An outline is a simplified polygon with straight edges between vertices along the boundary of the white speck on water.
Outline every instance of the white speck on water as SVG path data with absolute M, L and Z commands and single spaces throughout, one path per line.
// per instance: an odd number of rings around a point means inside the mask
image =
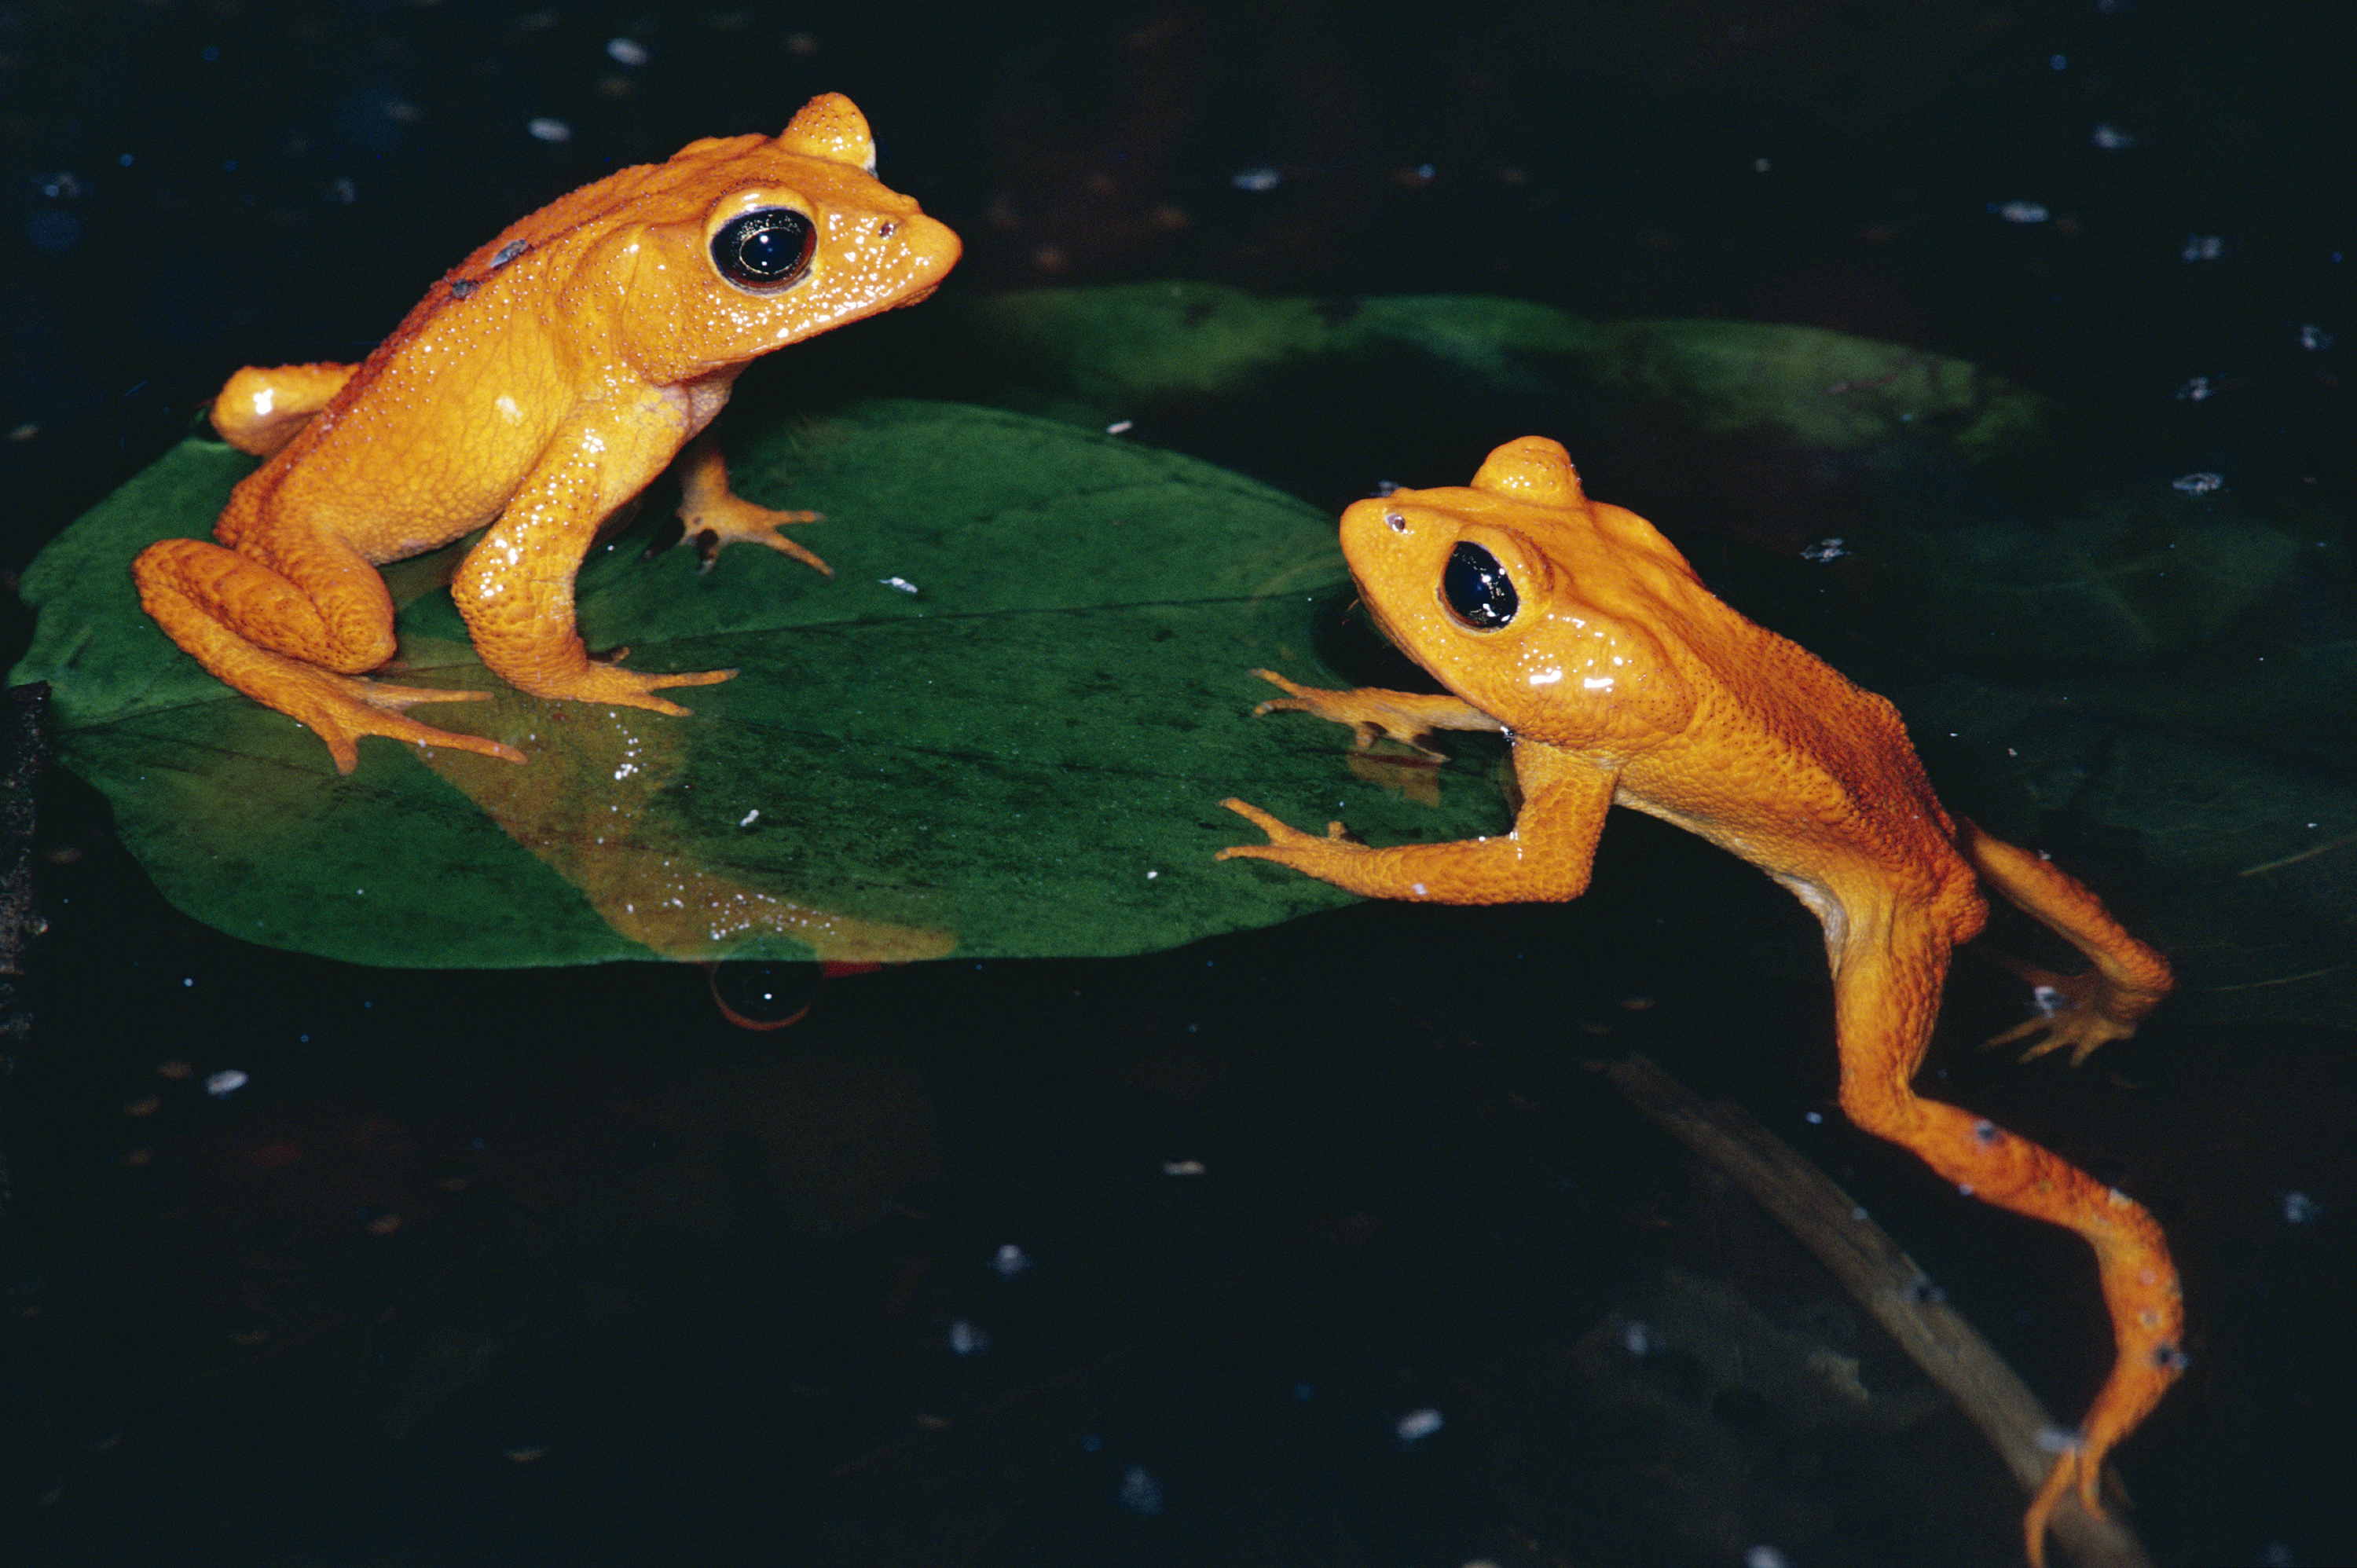
M 227 1069 L 211 1073 L 205 1079 L 205 1090 L 208 1094 L 218 1099 L 226 1099 L 250 1081 L 248 1074 L 240 1069 Z
M 1265 166 L 1254 166 L 1239 171 L 1231 177 L 1231 184 L 1236 189 L 1251 192 L 1264 192 L 1276 188 L 1281 182 L 1282 177 L 1276 169 Z
M 1160 1481 L 1143 1466 L 1134 1465 L 1126 1468 L 1117 1497 L 1122 1506 L 1142 1516 L 1152 1517 L 1158 1515 L 1163 1508 L 1163 1488 Z
M 528 134 L 535 139 L 551 144 L 562 144 L 571 141 L 573 131 L 568 123 L 553 117 L 534 117 L 527 125 Z
M 1441 1429 L 1444 1424 L 1444 1417 L 1437 1409 L 1424 1408 L 1407 1412 L 1399 1417 L 1395 1429 L 1401 1443 L 1414 1443 Z

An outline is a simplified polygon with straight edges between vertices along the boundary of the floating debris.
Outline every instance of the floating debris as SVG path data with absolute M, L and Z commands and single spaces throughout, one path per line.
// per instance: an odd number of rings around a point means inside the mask
M 1122 1506 L 1142 1516 L 1154 1517 L 1162 1511 L 1164 1498 L 1161 1482 L 1142 1466 L 1132 1465 L 1125 1471 L 1116 1498 Z
M 1412 1444 L 1441 1429 L 1445 1423 L 1443 1415 L 1437 1409 L 1422 1408 L 1404 1414 L 1398 1419 L 1395 1428 L 1398 1438 L 1403 1444 Z

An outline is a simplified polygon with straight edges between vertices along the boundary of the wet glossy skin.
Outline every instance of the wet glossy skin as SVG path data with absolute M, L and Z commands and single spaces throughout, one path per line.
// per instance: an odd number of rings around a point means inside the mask
M 2030 1558 L 2040 1563 L 2050 1510 L 2072 1487 L 2092 1513 L 2104 1455 L 2147 1413 L 2182 1367 L 2179 1286 L 2159 1228 L 2145 1209 L 2041 1147 L 1910 1088 L 1927 1048 L 1952 951 L 1983 927 L 1982 881 L 2079 947 L 2093 967 L 2072 977 L 2011 966 L 2060 999 L 2060 1009 L 2000 1038 L 2042 1036 L 2029 1055 L 2069 1046 L 2074 1064 L 2107 1040 L 2129 1035 L 2172 985 L 2166 961 L 2119 927 L 2091 892 L 2045 861 L 1949 816 L 1933 795 L 1892 705 L 1717 600 L 1664 538 L 1634 513 L 1586 499 L 1563 447 L 1533 436 L 1495 450 L 1469 488 L 1403 491 L 1352 505 L 1341 519 L 1342 546 L 1366 604 L 1396 643 L 1448 687 L 1449 694 L 1313 690 L 1260 672 L 1289 693 L 1257 710 L 1297 710 L 1422 746 L 1437 728 L 1504 730 L 1523 799 L 1512 832 L 1485 840 L 1382 848 L 1299 832 L 1240 800 L 1224 802 L 1265 830 L 1271 843 L 1227 849 L 1220 856 L 1269 859 L 1367 896 L 1468 903 L 1574 898 L 1583 892 L 1609 806 L 1618 802 L 1677 823 L 1755 864 L 1798 897 L 1822 921 L 1835 981 L 1842 1107 L 1859 1126 L 1912 1150 L 1942 1176 L 1986 1201 L 2076 1230 L 2094 1247 L 2115 1337 L 2116 1360 L 2073 1448 L 2063 1454 L 2025 1519 Z
M 541 696 L 687 713 L 654 692 L 726 680 L 733 671 L 649 674 L 588 657 L 576 630 L 572 584 L 601 524 L 637 496 L 719 412 L 747 363 L 781 346 L 928 295 L 960 256 L 957 236 L 874 178 L 874 146 L 866 121 L 848 99 L 827 93 L 807 103 L 780 135 L 698 140 L 663 164 L 633 166 L 574 192 L 503 231 L 441 280 L 364 363 L 241 370 L 216 398 L 212 419 L 225 440 L 269 459 L 236 488 L 209 542 L 181 539 L 154 544 L 134 564 L 144 607 L 176 641 L 229 685 L 313 728 L 347 773 L 366 734 L 523 760 L 511 746 L 410 720 L 409 706 L 482 696 L 359 679 L 394 656 L 393 607 L 375 567 L 490 528 L 458 569 L 452 592 L 484 663 L 513 685 Z M 684 466 L 683 516 L 707 553 L 744 541 L 824 564 L 776 530 L 812 514 L 768 511 L 730 495 L 718 451 L 700 442 Z

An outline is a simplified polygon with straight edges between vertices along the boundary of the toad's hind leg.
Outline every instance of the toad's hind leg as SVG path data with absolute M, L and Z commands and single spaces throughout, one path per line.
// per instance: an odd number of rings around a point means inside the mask
M 2159 1226 L 2142 1207 L 2040 1146 L 1956 1107 L 1916 1096 L 1910 1083 L 1927 1047 L 1949 958 L 1947 940 L 1932 932 L 1894 929 L 1887 920 L 1853 927 L 1834 959 L 1842 1109 L 1860 1128 L 1908 1148 L 1962 1190 L 1986 1202 L 2073 1230 L 2093 1246 L 2115 1336 L 2115 1361 L 2072 1446 L 2063 1453 L 2024 1518 L 2029 1558 L 2041 1565 L 2047 1519 L 2063 1494 L 2074 1489 L 2089 1513 L 2100 1514 L 2096 1486 L 2106 1453 L 2144 1419 L 2181 1369 L 2182 1308 L 2177 1275 Z
M 226 443 L 257 456 L 269 456 L 291 442 L 346 384 L 359 367 L 350 364 L 321 362 L 272 367 L 246 367 L 231 374 L 210 409 L 211 423 Z
M 2105 1042 L 2133 1035 L 2137 1025 L 2173 988 L 2171 971 L 2159 953 L 2126 932 L 2091 890 L 2038 855 L 1987 835 L 1969 821 L 1958 820 L 1960 846 L 1984 881 L 2006 898 L 2072 943 L 2091 961 L 2089 969 L 2072 975 L 2058 974 L 2001 954 L 1990 955 L 2057 1003 L 2041 1015 L 1989 1040 L 1991 1046 L 2031 1038 L 2023 1061 L 2068 1046 L 2073 1067 Z
M 273 564 L 198 539 L 167 539 L 142 552 L 133 567 L 144 608 L 180 647 L 231 687 L 311 728 L 328 746 L 340 773 L 354 770 L 359 736 L 375 734 L 412 744 L 445 746 L 521 762 L 522 754 L 494 740 L 441 730 L 407 717 L 404 710 L 418 703 L 478 700 L 484 693 L 391 685 L 357 677 L 390 660 L 395 649 L 391 599 L 375 570 L 353 552 L 325 542 Z

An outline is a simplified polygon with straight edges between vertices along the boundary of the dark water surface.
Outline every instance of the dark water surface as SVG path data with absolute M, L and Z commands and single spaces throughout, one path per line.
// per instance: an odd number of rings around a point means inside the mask
M 1974 1205 L 1838 1119 L 1820 942 L 1805 914 L 1749 868 L 1649 820 L 1617 814 L 1578 905 L 1487 910 L 1367 907 L 1130 961 L 942 963 L 824 982 L 787 969 L 726 979 L 813 1011 L 773 1034 L 730 1026 L 694 968 L 412 972 L 356 968 L 244 946 L 171 910 L 111 837 L 105 803 L 61 773 L 42 796 L 41 936 L 24 958 L 32 1024 L 5 1091 L 13 1189 L 0 1238 L 0 1562 L 307 1563 L 2003 1563 L 2018 1560 L 2017 1493 L 1975 1434 L 1792 1242 L 1601 1088 L 1578 1058 L 1635 1047 L 1755 1112 L 1851 1188 L 2066 1421 L 2109 1360 L 2092 1267 L 2075 1240 Z M 2351 810 L 2349 281 L 2352 20 L 2340 7 L 2081 0 L 2049 5 L 1831 0 L 1439 7 L 1090 5 L 1049 11 L 382 4 L 0 6 L 6 224 L 0 276 L 6 570 L 171 444 L 236 365 L 359 358 L 457 257 L 561 191 L 701 135 L 777 129 L 813 91 L 847 91 L 878 129 L 883 174 L 966 239 L 942 306 L 1002 288 L 1185 277 L 1285 295 L 1503 293 L 1604 318 L 1722 317 L 1821 327 L 1966 358 L 2072 409 L 2084 455 L 1991 481 L 2017 513 L 2206 472 L 2319 552 L 2299 584 L 2140 664 L 2218 698 L 2160 715 L 2090 767 L 2166 771 L 2199 747 L 2234 767 L 2039 800 L 1929 735 L 1926 759 L 1953 805 L 2029 833 L 2174 952 L 2188 993 L 2080 1071 L 1973 1052 L 2018 1005 L 1994 966 L 1960 966 L 1932 1086 L 2133 1191 L 2170 1228 L 2188 1287 L 2193 1370 L 2117 1459 L 2158 1562 L 2319 1563 L 2350 1560 L 2352 1065 L 2346 875 L 2322 852 L 2295 897 L 2222 871 L 2197 921 L 2147 878 L 2170 824 L 2096 807 L 2166 783 L 2185 832 L 2236 810 L 2255 766 L 2329 838 Z M 1851 476 L 1731 467 L 1695 476 L 1563 430 L 1595 493 L 1651 514 L 1743 608 L 1902 696 L 2020 671 L 1996 648 L 1944 664 L 1792 561 L 1838 515 Z M 1337 508 L 1381 480 L 1460 483 L 1512 414 L 1373 389 L 1313 407 L 1287 399 L 1136 430 Z M 927 355 L 921 311 L 789 351 L 748 375 L 764 396 L 958 393 L 967 369 Z M 2317 659 L 2287 692 L 2255 663 L 2295 628 Z

